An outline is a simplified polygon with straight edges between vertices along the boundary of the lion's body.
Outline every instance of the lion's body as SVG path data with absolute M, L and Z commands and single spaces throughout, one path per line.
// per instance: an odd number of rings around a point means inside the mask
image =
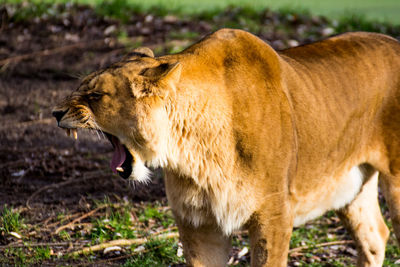
M 392 38 L 380 34 L 354 33 L 342 35 L 313 44 L 277 52 L 255 36 L 239 30 L 220 30 L 178 54 L 155 58 L 142 57 L 121 64 L 121 71 L 110 69 L 115 75 L 150 75 L 139 71 L 165 66 L 179 62 L 178 66 L 153 79 L 161 81 L 156 86 L 167 88 L 168 95 L 145 87 L 136 95 L 143 94 L 131 108 L 129 100 L 116 95 L 114 101 L 119 101 L 127 112 L 117 114 L 125 121 L 135 120 L 136 134 L 129 133 L 127 124 L 104 122 L 99 115 L 96 121 L 102 130 L 118 137 L 137 161 L 164 167 L 166 174 L 166 186 L 169 202 L 176 216 L 188 263 L 200 266 L 224 265 L 229 247 L 229 234 L 242 227 L 250 230 L 253 265 L 285 266 L 292 226 L 303 223 L 332 209 L 338 210 L 340 216 L 356 240 L 359 250 L 359 266 L 374 266 L 382 264 L 388 231 L 382 219 L 377 202 L 377 170 L 381 173 L 383 187 L 390 206 L 396 233 L 399 238 L 400 194 L 396 190 L 400 182 L 400 44 Z M 131 81 L 134 92 L 138 80 Z M 135 145 L 140 134 L 141 145 Z

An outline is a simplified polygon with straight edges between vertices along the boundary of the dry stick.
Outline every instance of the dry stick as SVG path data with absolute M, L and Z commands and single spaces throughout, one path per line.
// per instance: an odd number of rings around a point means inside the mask
M 27 199 L 26 204 L 26 205 L 28 209 L 32 209 L 30 205 L 30 201 L 35 197 L 42 192 L 52 188 L 57 188 L 70 184 L 77 182 L 82 182 L 82 179 L 70 179 L 72 180 L 65 181 L 60 183 L 54 184 L 49 185 L 41 188 L 35 192 Z M 86 180 L 95 178 L 99 178 L 99 176 L 103 175 L 104 177 L 104 172 L 102 171 L 96 171 L 92 173 L 90 174 L 92 175 L 85 176 L 84 175 L 83 180 Z
M 153 250 L 157 249 L 166 245 L 167 244 L 162 244 L 157 246 L 150 248 L 152 249 L 146 249 L 141 251 L 135 252 L 125 255 L 117 257 L 101 260 L 91 263 L 87 263 L 82 265 L 85 266 L 92 265 L 95 266 L 100 266 L 101 263 L 109 262 L 113 261 L 117 261 L 123 259 L 131 257 L 140 253 L 143 254 Z
M 153 234 L 155 235 L 159 235 L 163 233 L 172 231 L 177 230 L 178 230 L 178 227 L 176 226 L 171 226 L 173 227 L 169 227 L 162 230 L 158 231 L 155 233 Z
M 97 212 L 97 211 L 106 207 L 108 207 L 108 204 L 104 204 L 89 212 L 84 214 L 81 216 L 75 219 L 69 223 L 65 225 L 61 226 L 56 229 L 55 234 L 57 234 L 61 231 L 67 228 L 71 228 L 77 222 L 81 221 L 81 220 L 86 218 L 92 215 Z
M 78 212 L 70 215 L 67 215 L 61 220 L 66 221 L 82 215 L 82 212 Z M 51 223 L 47 225 L 44 225 L 44 223 L 42 223 L 43 225 L 43 227 L 48 228 L 54 227 L 60 224 L 61 222 L 62 221 L 57 221 L 52 223 Z M 51 217 L 48 219 L 52 219 L 55 217 Z
M 351 240 L 342 240 L 340 241 L 334 241 L 322 243 L 317 244 L 309 246 L 303 246 L 294 248 L 289 250 L 289 253 L 292 253 L 301 251 L 307 249 L 321 247 L 331 246 L 336 245 L 340 245 L 351 244 L 354 242 Z
M 36 124 L 52 124 L 56 122 L 54 118 L 46 118 L 37 120 L 22 122 L 18 123 L 15 125 L 13 126 L 30 126 Z
M 78 218 L 75 219 L 71 222 L 56 229 L 55 234 L 57 234 L 64 229 L 69 228 L 71 228 L 77 226 L 92 225 L 89 223 L 84 223 L 76 224 L 77 222 L 90 216 L 97 212 L 99 210 L 111 206 L 108 204 L 104 204 L 93 210 L 89 212 L 84 214 Z M 118 204 L 111 204 L 114 208 L 116 207 L 120 207 L 120 205 Z
M 136 239 L 124 239 L 114 240 L 109 242 L 96 245 L 89 247 L 73 252 L 72 253 L 73 256 L 75 256 L 92 252 L 102 250 L 109 247 L 118 246 L 122 246 L 139 245 L 143 244 L 149 241 L 149 239 L 147 238 L 140 238 Z M 157 236 L 152 236 L 153 238 L 162 239 L 170 239 L 174 238 L 179 237 L 179 233 L 165 233 L 167 234 L 155 235 Z
M 9 123 L 1 126 L 0 129 L 1 130 L 7 130 L 11 128 L 22 127 L 28 127 L 37 124 L 55 124 L 56 122 L 54 118 L 45 118 L 43 119 L 35 120 L 16 123 Z
M 6 65 L 10 63 L 11 62 L 17 62 L 34 57 L 47 56 L 69 50 L 96 44 L 99 43 L 104 43 L 104 39 L 98 39 L 100 40 L 96 40 L 89 42 L 83 42 L 75 44 L 67 45 L 62 47 L 58 47 L 53 49 L 47 49 L 39 51 L 34 52 L 27 54 L 15 56 L 0 60 L 0 65 Z
M 11 162 L 7 162 L 3 164 L 0 164 L 0 169 L 1 169 L 7 166 L 7 167 L 11 167 L 18 166 L 20 164 L 24 166 L 26 165 L 23 163 L 27 163 L 25 161 L 25 159 L 21 159 L 23 160 L 19 160 Z
M 0 250 L 6 249 L 8 248 L 12 248 L 29 247 L 36 247 L 47 246 L 51 247 L 60 246 L 66 246 L 70 244 L 71 242 L 70 240 L 69 242 L 65 242 L 47 243 L 35 243 L 27 244 L 23 243 L 4 245 L 6 246 L 0 246 Z

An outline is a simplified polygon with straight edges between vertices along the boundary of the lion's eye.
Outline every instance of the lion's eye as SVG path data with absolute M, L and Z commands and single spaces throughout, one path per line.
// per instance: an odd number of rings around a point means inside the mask
M 93 100 L 97 100 L 102 99 L 100 98 L 104 95 L 102 93 L 98 92 L 92 92 L 88 95 L 89 99 Z

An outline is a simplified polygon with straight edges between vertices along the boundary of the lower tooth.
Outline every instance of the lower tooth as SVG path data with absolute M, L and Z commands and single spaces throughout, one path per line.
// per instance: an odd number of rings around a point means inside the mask
M 76 129 L 72 129 L 72 131 L 75 141 L 77 138 L 77 130 Z
M 123 168 L 122 167 L 118 167 L 115 169 L 119 172 L 124 172 Z

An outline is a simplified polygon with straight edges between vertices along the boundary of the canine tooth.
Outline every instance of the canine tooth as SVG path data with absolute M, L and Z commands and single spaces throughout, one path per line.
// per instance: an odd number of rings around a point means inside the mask
M 65 129 L 67 137 L 68 136 L 69 138 L 70 134 L 70 129 Z
M 119 172 L 124 172 L 124 169 L 122 167 L 118 167 L 115 169 Z
M 78 136 L 77 135 L 77 130 L 76 129 L 72 129 L 72 132 L 75 140 L 77 140 Z

